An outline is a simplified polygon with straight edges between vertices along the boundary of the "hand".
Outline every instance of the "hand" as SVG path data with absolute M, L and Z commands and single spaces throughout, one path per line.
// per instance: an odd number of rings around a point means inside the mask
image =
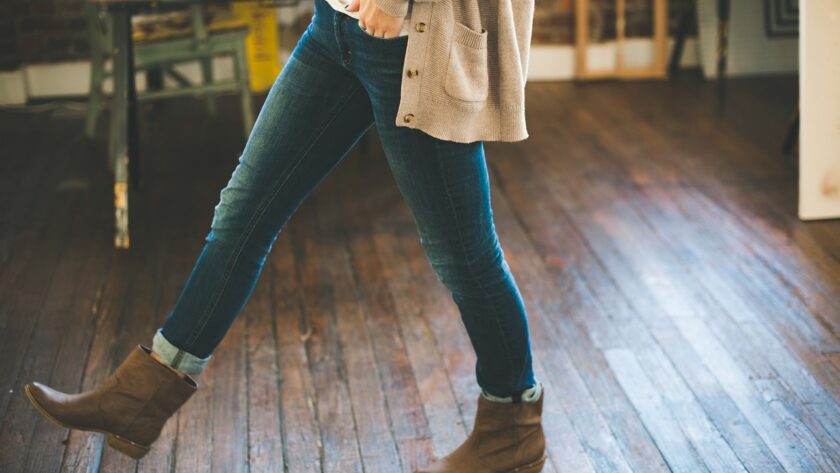
M 359 26 L 371 35 L 383 38 L 391 38 L 397 36 L 401 30 L 405 17 L 395 17 L 388 14 L 377 7 L 374 0 L 353 0 L 346 10 L 350 12 L 359 12 Z

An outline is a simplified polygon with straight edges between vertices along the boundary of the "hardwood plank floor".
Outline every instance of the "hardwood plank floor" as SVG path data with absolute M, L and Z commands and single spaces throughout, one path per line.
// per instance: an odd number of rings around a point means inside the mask
M 392 179 L 373 131 L 367 149 L 356 148 L 303 204 L 276 241 L 254 293 L 199 380 L 202 388 L 168 424 L 149 455 L 136 462 L 105 448 L 101 435 L 63 430 L 42 419 L 23 396 L 22 384 L 39 379 L 71 392 L 101 383 L 136 343 L 147 343 L 173 306 L 201 248 L 215 205 L 243 146 L 234 112 L 205 117 L 202 100 L 167 100 L 141 119 L 144 188 L 131 194 L 131 252 L 111 249 L 111 195 L 102 146 L 82 140 L 83 116 L 69 112 L 0 112 L 0 421 L 0 471 L 125 472 L 409 472 L 458 445 L 469 432 L 475 413 L 474 354 L 452 298 L 432 271 L 417 237 L 415 224 Z M 668 82 L 530 83 L 527 92 L 530 139 L 519 143 L 486 143 L 495 219 L 503 248 L 529 309 L 536 374 L 546 386 L 545 425 L 550 455 L 545 472 L 840 472 L 840 221 L 802 222 L 796 218 L 796 160 L 781 155 L 781 140 L 798 96 L 793 76 L 731 80 L 727 107 L 717 107 L 713 84 L 689 74 Z M 220 102 L 223 111 L 237 109 L 233 96 Z

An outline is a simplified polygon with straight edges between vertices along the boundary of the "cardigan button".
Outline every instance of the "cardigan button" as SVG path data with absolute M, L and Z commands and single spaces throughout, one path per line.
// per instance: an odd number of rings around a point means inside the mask
M 417 76 L 419 73 L 417 69 L 415 68 L 411 68 L 406 71 L 407 72 L 407 76 L 410 78 Z
M 409 113 L 404 116 L 404 122 L 408 123 L 411 122 L 414 116 L 413 114 Z
M 415 24 L 415 30 L 419 32 L 424 32 L 426 28 L 426 23 L 423 22 L 419 22 Z

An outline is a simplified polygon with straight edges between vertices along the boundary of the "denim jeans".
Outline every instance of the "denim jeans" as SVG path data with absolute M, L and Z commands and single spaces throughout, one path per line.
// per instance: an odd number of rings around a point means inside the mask
M 391 173 L 417 225 L 419 239 L 438 278 L 452 294 L 477 356 L 476 371 L 478 385 L 492 395 L 507 396 L 535 385 L 526 312 L 522 298 L 499 243 L 492 215 L 489 181 L 482 142 L 458 143 L 435 138 L 419 130 L 395 126 L 408 36 L 379 39 L 362 30 L 355 19 L 334 10 L 325 0 L 317 0 L 312 20 L 268 94 L 231 178 L 220 194 L 202 251 L 171 313 L 156 334 L 152 348 L 174 366 L 188 372 L 199 373 L 251 295 L 275 239 L 301 203 L 347 154 L 370 126 L 376 125 Z

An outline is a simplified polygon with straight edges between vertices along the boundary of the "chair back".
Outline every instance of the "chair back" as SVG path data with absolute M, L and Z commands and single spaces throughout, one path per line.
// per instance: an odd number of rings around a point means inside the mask
M 91 51 L 93 55 L 110 56 L 113 49 L 113 17 L 108 14 L 107 6 L 85 0 L 83 4 L 83 12 L 87 25 L 88 36 Z M 192 36 L 195 41 L 195 48 L 198 52 L 205 47 L 208 36 L 208 28 L 205 22 L 203 5 L 199 3 L 193 3 L 188 7 L 191 21 Z M 176 10 L 183 10 L 182 6 Z

